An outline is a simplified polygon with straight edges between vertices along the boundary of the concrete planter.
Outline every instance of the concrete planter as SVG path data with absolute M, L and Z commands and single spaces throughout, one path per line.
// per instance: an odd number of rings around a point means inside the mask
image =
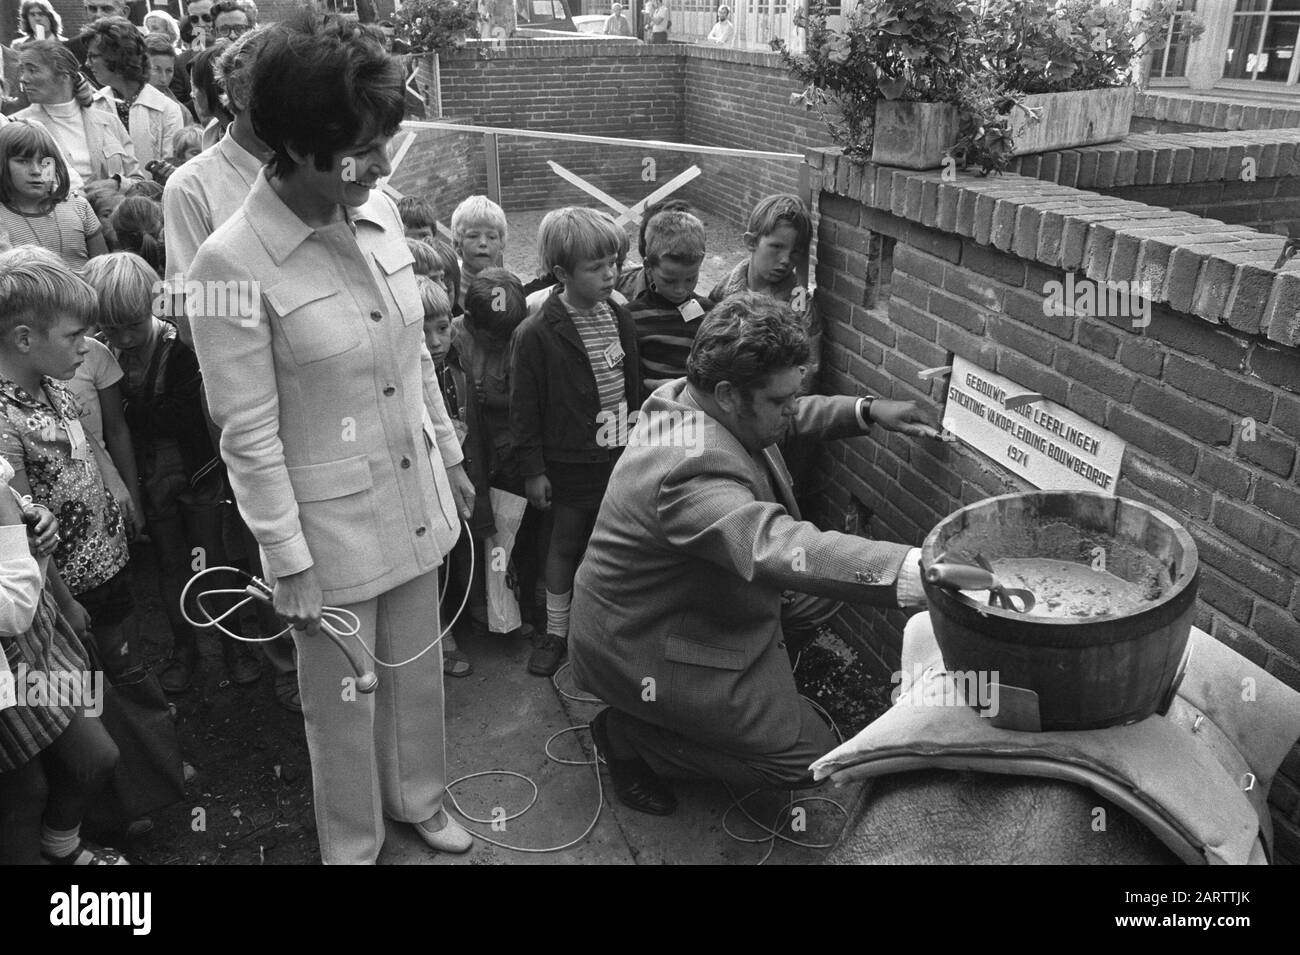
M 879 100 L 876 105 L 873 143 L 871 161 L 879 164 L 918 170 L 935 169 L 942 164 L 945 152 L 958 139 L 959 121 L 956 105 L 943 103 Z
M 1012 155 L 1018 156 L 1120 140 L 1128 134 L 1135 101 L 1135 89 L 1130 87 L 1059 93 L 1035 94 L 1024 97 L 1023 106 L 1037 114 L 1039 121 L 1033 122 L 1025 109 L 1014 109 L 1011 118 L 1011 130 L 1015 146 Z

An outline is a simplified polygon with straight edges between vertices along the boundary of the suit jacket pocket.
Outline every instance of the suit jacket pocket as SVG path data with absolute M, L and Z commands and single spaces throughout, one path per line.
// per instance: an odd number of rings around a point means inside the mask
M 390 293 L 396 303 L 404 324 L 409 325 L 423 321 L 423 307 L 418 285 L 415 280 L 414 259 L 404 239 L 382 247 L 376 251 L 375 258 L 386 278 Z
M 341 294 L 336 287 L 326 282 L 315 285 L 306 285 L 299 279 L 268 288 L 264 293 L 267 303 L 279 320 L 279 327 L 287 341 L 295 363 L 303 365 L 327 359 L 350 351 L 360 345 L 360 337 L 352 316 L 345 313 Z
M 299 519 L 323 590 L 336 590 L 359 586 L 383 576 L 391 568 L 390 549 L 382 546 L 383 526 L 380 520 L 370 467 L 366 457 L 354 457 L 338 461 L 287 468 L 299 510 Z
M 664 656 L 666 660 L 697 666 L 728 670 L 743 670 L 746 666 L 744 654 L 738 650 L 690 640 L 670 635 L 666 641 Z

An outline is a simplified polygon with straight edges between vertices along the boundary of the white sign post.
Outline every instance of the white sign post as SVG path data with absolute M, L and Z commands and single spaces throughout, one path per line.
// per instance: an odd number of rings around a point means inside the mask
M 1109 431 L 1046 399 L 1016 401 L 1030 391 L 1003 376 L 985 370 L 963 358 L 955 357 L 949 382 L 943 424 L 948 431 L 1039 489 L 1093 491 L 1115 495 L 1126 443 Z

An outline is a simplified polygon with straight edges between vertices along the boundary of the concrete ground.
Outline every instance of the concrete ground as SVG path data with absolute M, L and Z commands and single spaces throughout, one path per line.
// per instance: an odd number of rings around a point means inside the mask
M 550 680 L 528 674 L 524 668 L 531 646 L 526 640 L 492 636 L 486 639 L 462 638 L 458 642 L 473 662 L 474 671 L 468 678 L 447 679 L 447 739 L 449 772 L 456 776 L 502 768 L 525 774 L 536 782 L 540 793 L 533 809 L 495 831 L 492 824 L 461 821 L 471 830 L 501 842 L 524 847 L 560 846 L 580 837 L 595 815 L 601 796 L 590 766 L 567 766 L 548 760 L 542 749 L 552 735 L 571 726 L 584 726 L 601 707 L 564 698 Z M 408 827 L 392 826 L 380 864 L 757 864 L 765 854 L 768 846 L 737 843 L 723 831 L 723 816 L 732 800 L 723 786 L 709 783 L 674 784 L 680 807 L 671 818 L 653 817 L 627 809 L 615 800 L 604 771 L 604 805 L 591 835 L 566 850 L 541 854 L 512 851 L 479 841 L 467 855 L 457 857 L 433 853 Z M 454 787 L 461 810 L 482 819 L 509 816 L 527 804 L 532 790 L 524 780 L 499 776 L 471 779 Z M 746 804 L 755 816 L 771 825 L 777 819 L 805 824 L 805 831 L 791 834 L 802 841 L 833 843 L 844 817 L 825 803 L 813 802 L 800 806 L 806 813 L 790 812 L 784 792 L 757 795 Z M 559 758 L 585 761 L 591 758 L 590 736 L 585 729 L 560 736 L 550 747 Z M 819 862 L 828 851 L 778 843 L 768 864 L 808 864 Z M 727 823 L 737 834 L 752 838 L 762 834 L 735 811 Z M 847 807 L 853 797 L 852 790 L 816 790 Z M 558 674 L 559 688 L 580 698 L 567 667 Z

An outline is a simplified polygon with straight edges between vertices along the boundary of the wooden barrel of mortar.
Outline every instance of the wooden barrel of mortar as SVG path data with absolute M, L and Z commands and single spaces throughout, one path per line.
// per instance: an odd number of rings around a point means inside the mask
M 980 605 L 957 593 L 925 582 L 933 627 L 948 670 L 998 675 L 996 682 L 1037 692 L 1042 730 L 1094 729 L 1137 721 L 1167 708 L 1190 632 L 1198 579 L 1198 552 L 1189 533 L 1163 513 L 1135 501 L 1094 493 L 1041 491 L 1006 495 L 983 500 L 953 513 L 933 529 L 922 546 L 922 567 L 927 570 L 941 553 L 970 560 L 978 553 L 989 559 L 1042 557 L 1096 566 L 1100 547 L 1107 572 L 1136 583 L 1163 567 L 1170 581 L 1157 598 L 1135 613 L 1105 616 L 1049 618 Z

